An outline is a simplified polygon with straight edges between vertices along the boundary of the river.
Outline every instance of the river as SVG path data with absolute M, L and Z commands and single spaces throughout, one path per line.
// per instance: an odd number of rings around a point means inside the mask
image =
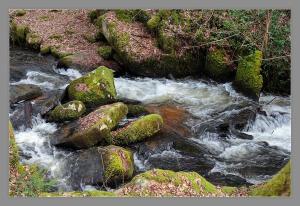
M 262 94 L 258 103 L 236 92 L 230 83 L 217 83 L 209 80 L 188 78 L 175 80 L 162 78 L 157 79 L 134 77 L 115 77 L 115 85 L 119 99 L 125 98 L 139 101 L 146 105 L 153 105 L 157 107 L 178 108 L 186 111 L 186 117 L 179 124 L 183 125 L 188 131 L 188 135 L 166 134 L 130 146 L 134 152 L 134 161 L 136 168 L 136 172 L 140 172 L 155 168 L 190 171 L 195 171 L 206 177 L 215 184 L 236 186 L 243 185 L 258 184 L 270 178 L 289 160 L 291 151 L 291 105 L 290 97 L 284 97 Z M 73 190 L 68 181 L 68 176 L 64 176 L 62 170 L 65 170 L 63 161 L 72 151 L 54 147 L 49 142 L 49 138 L 58 128 L 58 124 L 46 122 L 37 111 L 32 118 L 32 128 L 25 128 L 19 121 L 15 133 L 16 141 L 21 151 L 21 161 L 30 164 L 37 164 L 49 170 L 49 176 L 56 178 L 60 183 L 59 190 Z M 63 91 L 70 81 L 79 77 L 84 74 L 72 69 L 56 69 L 56 62 L 53 58 L 41 56 L 33 52 L 17 49 L 11 49 L 10 53 L 11 65 L 11 75 L 10 80 L 11 84 L 33 84 L 39 86 L 45 94 L 55 91 Z M 10 117 L 12 118 L 21 111 L 19 104 L 10 106 Z M 81 190 L 92 189 L 93 186 L 82 184 Z M 34 107 L 36 101 L 31 101 Z

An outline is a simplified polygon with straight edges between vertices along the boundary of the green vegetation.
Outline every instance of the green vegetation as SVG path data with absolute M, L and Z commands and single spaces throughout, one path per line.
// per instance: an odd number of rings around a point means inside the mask
M 250 191 L 250 195 L 253 196 L 290 196 L 291 191 L 291 165 L 290 160 L 285 166 L 285 167 L 280 170 L 272 179 L 263 184 L 258 186 L 254 186 Z
M 55 180 L 49 180 L 45 178 L 46 171 L 40 168 L 35 165 L 24 165 L 19 162 L 19 157 L 18 148 L 15 139 L 11 122 L 9 122 L 9 196 L 16 197 L 16 196 L 37 197 L 43 192 L 47 192 L 51 190 L 55 186 L 56 182 Z
M 40 46 L 42 42 L 41 36 L 40 38 L 36 33 L 27 33 L 26 38 L 27 45 L 33 49 L 38 50 L 40 50 Z
M 105 59 L 110 59 L 112 57 L 113 53 L 112 47 L 110 46 L 102 46 L 97 49 L 99 50 L 97 50 L 99 55 Z
M 239 61 L 238 67 L 234 83 L 237 88 L 246 94 L 255 99 L 258 99 L 260 94 L 261 89 L 263 85 L 263 79 L 260 73 L 261 69 L 262 56 L 262 52 L 260 51 L 255 51 L 254 53 L 246 57 Z
M 125 145 L 143 140 L 148 137 L 150 137 L 154 135 L 158 132 L 159 132 L 163 125 L 163 120 L 161 116 L 157 114 L 151 114 L 142 117 L 135 121 L 130 123 L 124 127 L 119 129 L 119 130 L 112 132 L 112 139 L 107 141 L 110 143 L 118 145 Z
M 145 23 L 149 20 L 150 16 L 149 15 L 146 11 L 141 9 L 129 10 L 120 9 L 115 11 L 118 19 L 123 21 L 126 22 L 141 21 L 139 22 Z

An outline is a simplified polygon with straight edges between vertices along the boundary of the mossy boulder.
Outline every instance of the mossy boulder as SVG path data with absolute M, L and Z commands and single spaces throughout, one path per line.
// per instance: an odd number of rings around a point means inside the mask
M 51 143 L 58 146 L 66 146 L 79 149 L 80 148 L 87 148 L 93 146 L 97 144 L 106 144 L 105 140 L 110 138 L 110 132 L 118 123 L 121 119 L 125 117 L 128 111 L 127 106 L 122 103 L 116 103 L 112 104 L 98 107 L 97 109 L 85 116 L 79 119 L 64 126 L 57 131 L 55 135 L 52 136 Z
M 260 92 L 262 88 L 263 84 L 263 78 L 261 74 L 260 73 L 261 69 L 262 57 L 262 52 L 257 50 L 252 54 L 241 59 L 238 64 L 238 67 L 234 83 L 235 87 L 246 95 L 256 100 L 258 100 L 260 95 Z
M 63 192 L 55 192 L 41 193 L 40 197 L 116 197 L 116 194 L 112 192 L 96 190 L 93 190 L 89 191 L 81 191 Z
M 115 186 L 119 184 L 132 177 L 134 171 L 133 154 L 129 149 L 125 149 L 117 146 L 110 145 L 105 147 L 94 147 L 84 150 L 80 150 L 73 153 L 64 160 L 64 169 L 61 171 L 64 176 L 68 177 L 66 180 L 70 186 L 71 185 L 74 190 L 81 189 L 82 184 L 87 185 L 108 185 Z
M 106 152 L 104 154 L 104 166 L 105 170 L 104 174 L 104 178 L 106 182 L 112 182 L 110 181 L 118 182 L 132 177 L 134 170 L 133 157 L 133 153 L 129 150 L 116 146 L 112 145 L 105 147 Z
M 125 23 L 119 20 L 114 12 L 111 11 L 98 18 L 100 27 L 104 36 L 117 54 L 122 65 L 131 73 L 138 76 L 159 77 L 167 77 L 171 76 L 176 77 L 182 77 L 197 74 L 204 63 L 204 57 L 203 52 L 196 49 L 182 49 L 182 51 L 177 53 L 175 51 L 175 39 L 172 35 L 164 31 L 164 32 L 160 34 L 159 47 L 158 44 L 158 40 L 148 30 L 142 23 L 132 22 Z M 139 32 L 133 34 L 132 30 Z
M 84 76 L 72 81 L 67 88 L 69 100 L 77 100 L 81 101 L 88 106 L 94 106 L 106 104 L 111 102 L 115 100 L 116 96 L 116 92 L 113 75 L 113 70 L 110 69 L 104 66 L 101 66 Z
M 109 142 L 116 145 L 128 145 L 128 144 L 144 140 L 144 139 L 152 136 L 159 132 L 163 125 L 163 120 L 161 116 L 157 114 L 151 114 L 142 117 L 137 120 L 132 122 L 125 126 L 124 127 L 112 132 L 112 136 L 110 137 L 112 138 L 107 141 Z
M 53 121 L 60 122 L 73 120 L 78 119 L 81 115 L 85 113 L 86 109 L 84 104 L 80 101 L 74 100 L 61 105 L 59 105 L 53 109 L 50 113 L 50 119 Z
M 168 170 L 157 169 L 153 169 L 144 173 L 142 173 L 134 177 L 130 182 L 119 189 L 115 192 L 119 195 L 123 195 L 136 197 L 144 197 L 148 196 L 157 197 L 192 196 L 225 196 L 223 192 L 197 173 L 195 172 L 176 172 Z
M 99 47 L 97 51 L 99 55 L 105 59 L 110 59 L 112 57 L 113 53 L 112 47 L 108 46 L 103 46 Z
M 70 55 L 72 55 L 72 53 L 66 52 L 61 51 L 59 47 L 60 46 L 51 46 L 50 48 L 50 52 L 52 55 L 53 56 L 56 58 L 60 59 Z
M 260 185 L 254 187 L 250 189 L 250 191 L 249 195 L 254 196 L 290 196 L 291 190 L 291 165 L 290 160 L 279 172 L 268 181 L 267 182 Z
M 229 80 L 232 75 L 232 72 L 229 67 L 229 59 L 228 55 L 224 49 L 219 49 L 215 48 L 217 49 L 208 50 L 208 52 L 206 58 L 205 73 L 210 77 L 218 81 L 224 81 Z

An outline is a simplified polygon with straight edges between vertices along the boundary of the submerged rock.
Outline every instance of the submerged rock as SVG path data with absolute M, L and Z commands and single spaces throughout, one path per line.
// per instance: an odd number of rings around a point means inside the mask
M 144 139 L 152 136 L 159 132 L 163 125 L 163 120 L 161 116 L 156 114 L 152 114 L 141 117 L 137 120 L 130 123 L 124 127 L 112 132 L 112 135 L 110 140 L 109 141 L 110 143 L 118 145 L 128 145 L 128 144 L 144 140 Z
M 127 116 L 130 117 L 135 117 L 143 115 L 148 114 L 148 112 L 144 105 L 136 104 L 126 104 L 128 108 L 128 112 Z
M 54 110 L 50 112 L 50 119 L 53 121 L 59 122 L 68 121 L 72 120 L 77 119 L 83 114 L 85 113 L 86 109 L 84 104 L 80 101 L 74 100 L 75 101 L 71 101 L 62 105 L 60 105 L 54 108 Z
M 33 99 L 42 95 L 42 91 L 38 86 L 30 84 L 19 84 L 17 85 L 10 85 L 10 102 L 13 104 L 23 100 L 28 100 Z
M 69 100 L 77 100 L 81 101 L 88 106 L 94 106 L 101 105 L 112 102 L 116 97 L 116 93 L 113 76 L 113 70 L 110 69 L 104 66 L 101 66 L 86 75 L 75 80 L 71 82 L 67 88 Z
M 168 170 L 155 169 L 142 173 L 136 176 L 127 184 L 122 187 L 115 192 L 120 195 L 133 196 L 151 196 L 155 197 L 174 196 L 225 196 L 221 189 L 216 188 L 214 185 L 209 182 L 204 178 L 195 172 L 175 172 Z
M 263 78 L 261 74 L 260 75 L 262 60 L 262 52 L 260 51 L 255 51 L 255 53 L 245 57 L 239 62 L 234 84 L 237 89 L 241 91 L 246 95 L 256 100 L 259 98 L 261 89 L 262 89 L 263 83 Z
M 122 118 L 126 116 L 128 110 L 126 105 L 122 103 L 116 103 L 108 105 L 101 106 L 94 111 L 74 122 L 65 125 L 56 132 L 51 139 L 51 144 L 59 146 L 66 146 L 76 148 L 87 148 L 99 143 L 103 143 L 104 144 L 107 139 L 110 139 L 110 130 L 114 128 Z
M 68 180 L 71 185 L 73 189 L 80 189 L 82 185 L 87 185 L 104 184 L 102 185 L 123 183 L 123 181 L 128 179 L 132 177 L 134 169 L 132 153 L 131 151 L 120 147 L 111 145 L 106 147 L 94 147 L 87 150 L 81 150 L 74 153 L 65 160 L 65 164 L 63 170 L 64 175 L 68 177 Z

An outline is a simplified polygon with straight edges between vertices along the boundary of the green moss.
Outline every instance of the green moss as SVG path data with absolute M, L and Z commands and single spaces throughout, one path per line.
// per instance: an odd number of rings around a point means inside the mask
M 27 33 L 26 38 L 27 45 L 31 48 L 32 48 L 36 50 L 40 50 L 40 46 L 42 42 L 42 41 L 41 37 L 35 33 Z
M 23 45 L 26 43 L 26 36 L 28 32 L 29 34 L 29 28 L 25 25 L 18 25 L 14 22 L 11 23 L 10 32 L 10 36 L 13 43 L 17 43 L 17 44 L 22 46 Z
M 43 43 L 40 47 L 40 53 L 43 54 L 47 54 L 51 52 L 51 46 L 47 45 L 43 45 Z
M 97 51 L 99 55 L 105 59 L 110 59 L 112 57 L 112 53 L 113 53 L 112 47 L 108 46 L 102 46 L 100 47 L 99 47 Z
M 84 39 L 85 39 L 90 43 L 95 43 L 96 41 L 96 39 L 94 35 L 92 34 L 85 34 L 83 35 Z
M 168 34 L 163 31 L 163 29 L 162 28 L 159 32 L 158 39 L 158 43 L 160 48 L 164 51 L 168 53 L 175 53 L 176 41 L 175 36 L 173 35 Z
M 66 29 L 64 32 L 64 34 L 68 35 L 72 35 L 76 32 L 74 30 L 70 29 Z
M 131 151 L 123 148 L 111 145 L 105 148 L 106 151 L 104 157 L 105 168 L 104 177 L 105 181 L 108 182 L 112 181 L 128 179 L 128 178 L 132 177 L 134 170 L 133 159 L 133 155 Z
M 38 18 L 43 21 L 47 21 L 50 20 L 50 17 L 46 15 L 43 15 Z
M 27 13 L 26 12 L 24 9 L 20 9 L 16 11 L 15 14 L 17 16 L 23 16 Z
M 291 165 L 290 160 L 272 179 L 263 184 L 258 186 L 254 186 L 250 191 L 250 195 L 253 196 L 290 196 L 291 191 L 291 175 L 290 177 L 291 169 Z
M 81 101 L 88 106 L 105 104 L 113 101 L 116 97 L 116 92 L 114 82 L 113 74 L 113 70 L 110 69 L 104 66 L 101 66 L 84 76 L 71 82 L 68 88 L 68 93 L 69 99 L 73 100 L 77 100 Z
M 234 83 L 236 87 L 247 95 L 255 99 L 258 99 L 260 94 L 261 89 L 263 85 L 263 79 L 261 73 L 260 75 L 261 68 L 262 56 L 262 52 L 260 51 L 255 51 L 254 53 L 246 57 L 239 61 L 238 67 Z
M 43 193 L 39 196 L 42 197 L 116 197 L 116 194 L 112 192 L 96 190 L 91 190 L 93 191 L 81 191 L 63 192 L 57 192 Z
M 238 188 L 234 187 L 226 186 L 224 186 L 221 188 L 224 193 L 228 195 L 231 195 L 235 193 L 236 191 L 237 193 Z
M 228 80 L 230 77 L 232 73 L 228 66 L 229 64 L 227 55 L 224 49 L 214 49 L 216 50 L 208 51 L 208 53 L 206 58 L 206 62 L 205 71 L 207 75 L 216 80 Z
M 106 10 L 97 9 L 93 10 L 88 13 L 88 17 L 89 17 L 91 23 L 94 23 L 97 18 L 102 15 L 106 13 L 108 11 Z
M 19 153 L 17 145 L 15 141 L 14 130 L 11 121 L 9 121 L 9 152 L 10 150 L 9 157 L 9 161 L 10 167 L 15 168 L 17 168 L 19 165 Z
M 56 58 L 59 58 L 60 59 L 70 55 L 72 55 L 72 53 L 64 52 L 60 51 L 59 48 L 60 47 L 52 46 L 51 45 L 50 50 L 51 54 Z
M 53 34 L 48 37 L 51 39 L 55 39 L 53 40 L 61 41 L 63 37 L 62 35 L 58 34 Z
M 131 117 L 138 116 L 143 114 L 147 114 L 148 112 L 144 106 L 142 105 L 131 104 L 127 104 L 128 110 L 128 115 L 126 116 Z
M 161 17 L 158 15 L 153 15 L 147 22 L 147 27 L 151 30 L 157 30 L 159 26 L 161 21 Z
M 80 101 L 78 101 L 74 100 L 76 101 L 71 101 L 65 104 L 57 106 L 50 113 L 50 119 L 54 121 L 60 122 L 64 121 L 68 121 L 72 120 L 77 119 L 83 114 L 84 114 L 86 110 L 85 105 Z
M 101 31 L 99 31 L 97 32 L 95 37 L 96 41 L 106 42 L 107 41 L 105 37 Z
M 219 193 L 218 192 L 215 186 L 209 182 L 204 178 L 195 172 L 176 172 L 169 170 L 155 169 L 139 174 L 133 178 L 131 182 L 124 186 L 121 190 L 121 194 L 124 193 L 130 196 L 177 196 L 177 189 L 181 187 L 179 196 L 180 195 L 188 194 L 186 195 L 205 196 L 215 194 Z M 163 194 L 159 193 L 163 191 Z
M 162 127 L 163 123 L 163 120 L 161 116 L 157 114 L 151 114 L 142 117 L 126 126 L 114 132 L 112 132 L 112 139 L 107 141 L 113 144 L 120 145 L 125 145 L 136 142 L 140 141 L 148 137 L 150 137 L 159 132 Z

